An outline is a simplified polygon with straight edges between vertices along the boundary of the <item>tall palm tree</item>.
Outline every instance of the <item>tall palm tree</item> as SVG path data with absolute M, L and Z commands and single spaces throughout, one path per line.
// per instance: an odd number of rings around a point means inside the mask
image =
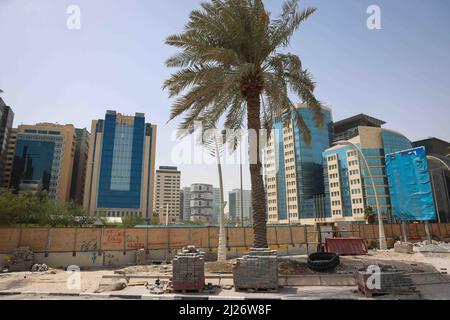
M 218 261 L 225 261 L 227 258 L 227 254 L 226 250 L 227 248 L 226 241 L 225 218 L 224 211 L 225 207 L 223 182 L 222 165 L 221 158 L 224 152 L 224 148 L 223 147 L 224 143 L 223 134 L 218 134 L 216 128 L 209 128 L 208 130 L 200 132 L 199 141 L 205 148 L 211 156 L 215 158 L 217 163 L 218 175 L 219 179 L 220 199 L 219 229 L 218 250 Z
M 321 104 L 313 94 L 315 86 L 308 71 L 302 68 L 302 63 L 296 55 L 288 53 L 281 53 L 280 49 L 286 48 L 293 34 L 306 19 L 314 12 L 316 8 L 309 8 L 299 11 L 297 0 L 290 0 L 284 3 L 281 15 L 271 21 L 269 12 L 265 8 L 262 0 L 213 0 L 201 4 L 202 9 L 191 12 L 188 23 L 181 34 L 169 36 L 165 43 L 181 50 L 165 62 L 168 67 L 181 68 L 165 81 L 164 88 L 169 90 L 170 97 L 178 97 L 172 106 L 170 120 L 185 114 L 179 128 L 191 133 L 194 129 L 194 122 L 207 119 L 209 123 L 218 123 L 223 115 L 225 128 L 238 129 L 246 119 L 248 130 L 254 133 L 255 139 L 249 140 L 252 196 L 254 239 L 254 247 L 267 248 L 266 222 L 266 201 L 262 171 L 260 134 L 262 129 L 271 130 L 274 117 L 283 114 L 295 114 L 294 121 L 299 127 L 306 142 L 310 141 L 310 132 L 304 120 L 297 111 L 287 92 L 295 94 L 313 110 L 315 125 L 322 126 L 324 117 L 321 111 Z M 287 116 L 285 120 L 288 125 L 291 117 Z

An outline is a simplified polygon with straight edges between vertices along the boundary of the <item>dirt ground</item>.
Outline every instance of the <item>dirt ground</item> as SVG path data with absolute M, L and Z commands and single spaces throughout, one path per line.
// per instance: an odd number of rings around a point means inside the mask
M 172 270 L 172 265 L 150 265 L 146 266 L 135 266 L 113 269 L 104 269 L 82 270 L 80 274 L 81 284 L 80 288 L 68 290 L 68 280 L 73 280 L 73 275 L 63 270 L 52 270 L 45 272 L 24 272 L 0 273 L 0 291 L 26 291 L 49 292 L 95 292 L 98 288 L 103 276 L 118 274 L 129 275 L 151 275 L 165 277 L 171 276 Z M 390 266 L 402 271 L 413 272 L 431 272 L 442 271 L 441 268 L 450 269 L 450 254 L 423 254 L 419 253 L 409 254 L 396 253 L 392 250 L 388 251 L 371 250 L 366 256 L 348 256 L 340 257 L 341 264 L 334 273 L 342 274 L 355 272 L 358 268 L 366 268 L 370 265 L 375 264 Z M 280 259 L 279 270 L 280 274 L 315 274 L 307 266 L 305 256 L 300 256 L 288 258 L 284 257 Z M 228 274 L 232 273 L 232 265 L 235 260 L 231 260 L 224 262 L 207 262 L 205 268 L 206 274 Z

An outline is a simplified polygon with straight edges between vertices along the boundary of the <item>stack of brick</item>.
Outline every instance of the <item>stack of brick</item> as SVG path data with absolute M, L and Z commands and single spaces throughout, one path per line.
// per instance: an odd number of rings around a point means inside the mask
M 181 251 L 181 253 L 177 254 L 172 261 L 173 276 L 172 279 L 172 286 L 174 291 L 195 291 L 202 292 L 205 285 L 204 254 L 195 248 L 195 246 L 188 246 Z
M 246 255 L 241 258 L 238 258 L 236 262 L 233 266 L 233 276 L 235 289 L 238 290 L 250 289 L 255 290 L 278 290 L 278 264 L 277 253 L 268 249 L 261 249 L 253 249 Z
M 356 281 L 360 292 L 366 295 L 366 297 L 371 297 L 375 295 L 392 294 L 402 295 L 419 294 L 419 292 L 414 285 L 410 275 L 403 272 L 392 270 L 382 270 L 379 274 L 379 287 L 376 287 L 377 281 L 376 276 L 378 275 L 366 272 L 368 271 L 358 270 Z

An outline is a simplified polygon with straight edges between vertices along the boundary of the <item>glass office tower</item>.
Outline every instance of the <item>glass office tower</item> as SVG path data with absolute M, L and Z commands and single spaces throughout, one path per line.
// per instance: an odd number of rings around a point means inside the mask
M 34 125 L 21 125 L 16 129 L 14 145 L 10 149 L 11 153 L 14 149 L 14 157 L 11 163 L 12 169 L 9 188 L 18 193 L 26 191 L 34 192 L 39 191 L 46 191 L 49 199 L 57 201 L 61 204 L 63 204 L 70 200 L 70 193 L 72 178 L 72 174 L 75 152 L 76 137 L 74 125 L 63 125 L 48 123 L 41 123 Z
M 112 217 L 138 216 L 150 218 L 152 213 L 154 176 L 155 170 L 154 166 L 156 141 L 156 126 L 145 122 L 145 115 L 137 112 L 134 116 L 125 116 L 114 111 L 107 111 L 104 119 L 92 121 L 92 127 L 85 185 L 84 206 L 90 214 L 101 215 Z
M 325 117 L 324 126 L 320 128 L 316 127 L 313 121 L 313 112 L 304 105 L 300 103 L 291 115 L 291 126 L 285 126 L 281 117 L 277 117 L 274 122 L 274 132 L 269 139 L 266 150 L 265 161 L 268 219 L 268 223 L 275 224 L 293 223 L 312 224 L 323 219 L 325 212 L 325 197 L 322 152 L 330 147 L 332 128 L 331 124 L 332 114 L 330 107 L 323 107 L 322 112 Z M 295 112 L 300 113 L 311 132 L 311 144 L 305 143 L 300 130 L 295 121 Z

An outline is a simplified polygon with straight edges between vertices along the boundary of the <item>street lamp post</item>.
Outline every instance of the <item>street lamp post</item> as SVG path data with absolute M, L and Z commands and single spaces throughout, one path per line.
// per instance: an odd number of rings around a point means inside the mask
M 370 168 L 366 159 L 360 148 L 353 143 L 349 141 L 343 140 L 345 141 L 339 141 L 335 142 L 335 145 L 343 145 L 350 146 L 355 149 L 358 153 L 358 154 L 363 160 L 368 172 L 368 174 L 371 180 L 372 186 L 374 191 L 375 199 L 377 210 L 378 221 L 379 231 L 379 241 L 380 249 L 383 250 L 387 250 L 387 244 L 384 229 L 382 217 L 381 212 L 381 208 L 378 200 L 378 196 L 376 188 Z
M 430 172 L 430 176 L 432 184 L 433 195 L 435 203 L 437 214 L 438 222 L 441 223 L 440 216 L 439 208 L 437 200 L 436 193 L 433 176 L 432 169 Z M 447 163 L 437 157 L 428 155 L 427 158 L 430 161 L 436 161 L 440 164 L 443 165 L 450 173 L 450 168 L 447 164 Z M 428 221 L 426 221 L 426 229 L 427 231 L 429 227 L 428 225 Z M 450 154 L 449 155 L 446 156 L 449 156 Z

